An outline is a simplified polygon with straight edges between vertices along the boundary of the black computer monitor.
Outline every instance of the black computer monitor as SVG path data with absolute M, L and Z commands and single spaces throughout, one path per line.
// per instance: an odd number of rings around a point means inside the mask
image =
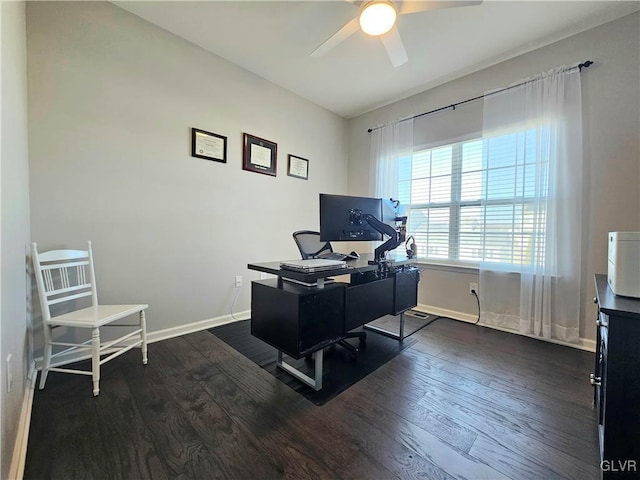
M 370 225 L 365 218 L 366 213 L 382 222 L 382 200 L 377 198 L 337 195 L 331 194 L 320 194 L 320 241 L 379 241 L 383 239 L 382 234 Z

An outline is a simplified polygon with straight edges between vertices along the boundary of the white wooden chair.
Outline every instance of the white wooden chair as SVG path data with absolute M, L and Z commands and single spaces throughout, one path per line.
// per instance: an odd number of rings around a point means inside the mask
M 141 347 L 143 364 L 147 364 L 146 325 L 145 314 L 146 304 L 132 305 L 98 305 L 91 241 L 87 250 L 52 250 L 38 254 L 36 242 L 31 244 L 32 259 L 41 307 L 44 336 L 44 358 L 39 388 L 43 390 L 49 371 L 88 375 L 92 375 L 94 396 L 99 395 L 100 366 L 135 347 Z M 91 338 L 83 343 L 52 341 L 52 330 L 58 327 L 91 329 Z M 78 361 L 79 357 L 75 356 L 69 360 L 52 364 L 52 360 L 61 355 L 69 356 L 72 352 L 90 349 L 91 357 L 91 371 L 65 368 L 59 368 L 67 363 Z M 101 344 L 100 327 L 135 327 L 135 330 L 113 340 Z M 66 312 L 82 297 L 91 297 L 91 306 L 56 315 L 52 314 L 52 306 L 66 303 Z M 112 324 L 118 320 L 138 313 L 140 323 L 130 324 Z M 66 348 L 53 354 L 53 345 Z

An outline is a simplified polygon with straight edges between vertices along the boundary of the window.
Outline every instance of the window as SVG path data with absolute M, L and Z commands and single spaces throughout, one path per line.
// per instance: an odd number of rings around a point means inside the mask
M 533 242 L 535 236 L 545 236 L 548 172 L 548 160 L 537 156 L 537 145 L 548 140 L 548 131 L 523 130 L 517 132 L 470 140 L 414 152 L 412 157 L 402 158 L 399 163 L 399 198 L 402 204 L 408 205 L 408 232 L 415 236 L 419 258 L 465 263 L 489 262 L 506 265 L 527 265 L 545 253 L 540 246 L 534 251 L 534 246 L 545 242 Z

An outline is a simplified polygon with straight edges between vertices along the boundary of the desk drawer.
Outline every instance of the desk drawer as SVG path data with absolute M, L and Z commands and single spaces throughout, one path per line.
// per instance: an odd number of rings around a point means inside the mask
M 361 326 L 385 315 L 392 314 L 394 306 L 394 286 L 395 278 L 390 277 L 385 279 L 368 282 L 353 286 L 349 286 L 346 291 L 345 332 Z
M 327 285 L 322 289 L 301 286 L 285 283 L 279 287 L 276 279 L 252 282 L 252 293 L 251 334 L 295 358 L 307 355 L 342 338 L 344 334 L 344 298 L 345 284 L 336 283 Z
M 418 285 L 420 278 L 420 273 L 418 268 L 412 267 L 397 270 L 395 274 L 395 294 L 392 314 L 397 315 L 417 305 Z

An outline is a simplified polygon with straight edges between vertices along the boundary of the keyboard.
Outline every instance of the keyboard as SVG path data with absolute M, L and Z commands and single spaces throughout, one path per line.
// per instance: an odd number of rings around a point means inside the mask
M 344 260 L 348 258 L 348 255 L 337 252 L 324 252 L 319 255 L 315 258 L 320 258 L 328 260 Z

